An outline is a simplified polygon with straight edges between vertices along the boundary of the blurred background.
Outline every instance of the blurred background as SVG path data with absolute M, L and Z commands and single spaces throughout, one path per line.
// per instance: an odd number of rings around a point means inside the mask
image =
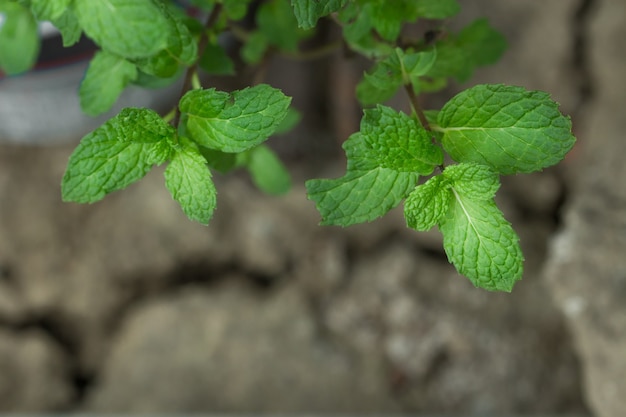
M 268 142 L 283 156 L 294 177 L 294 189 L 283 197 L 264 197 L 244 174 L 216 175 L 218 209 L 208 228 L 189 222 L 163 185 L 162 169 L 156 169 L 140 182 L 93 205 L 62 204 L 59 185 L 69 155 L 88 126 L 67 113 L 78 86 L 58 87 L 68 74 L 49 69 L 37 89 L 29 79 L 0 79 L 0 406 L 0 412 L 201 413 L 353 414 L 586 416 L 615 417 L 626 415 L 626 169 L 624 162 L 626 121 L 626 3 L 622 0 L 464 0 L 462 13 L 449 23 L 453 29 L 484 15 L 507 39 L 510 47 L 499 64 L 479 70 L 468 85 L 451 85 L 445 92 L 422 97 L 425 108 L 438 108 L 461 88 L 480 83 L 506 83 L 549 92 L 571 118 L 579 142 L 563 163 L 537 174 L 505 177 L 497 202 L 520 236 L 526 260 L 524 277 L 509 295 L 476 289 L 448 264 L 438 232 L 417 233 L 407 229 L 400 209 L 377 221 L 344 229 L 318 226 L 319 216 L 305 194 L 304 179 L 341 176 L 346 167 L 340 143 L 359 127 L 360 113 L 353 91 L 368 63 L 339 53 L 316 62 L 294 62 L 276 58 L 265 71 L 265 81 L 291 95 L 304 118 L 293 132 Z M 161 105 L 176 99 L 177 91 L 160 96 L 124 96 L 120 104 Z M 238 88 L 250 81 L 245 73 L 240 78 L 208 80 L 219 89 Z M 20 97 L 54 88 L 57 99 Z M 401 94 L 391 102 L 398 109 L 408 108 Z M 336 37 L 329 24 L 319 36 Z

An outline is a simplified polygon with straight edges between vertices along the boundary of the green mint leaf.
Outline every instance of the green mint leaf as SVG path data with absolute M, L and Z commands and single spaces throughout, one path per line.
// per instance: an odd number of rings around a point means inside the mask
M 462 92 L 450 100 L 438 114 L 437 125 L 432 128 L 443 133 L 442 144 L 453 159 L 460 162 L 475 162 L 487 165 L 502 174 L 511 174 L 521 172 L 533 172 L 558 163 L 573 146 L 576 138 L 571 134 L 571 121 L 559 112 L 558 103 L 551 100 L 548 94 L 540 91 L 529 91 L 519 87 L 500 85 L 478 85 Z
M 217 193 L 206 161 L 195 144 L 182 136 L 179 146 L 175 147 L 172 157 L 164 173 L 166 185 L 174 200 L 178 202 L 186 215 L 191 219 L 206 225 L 212 217 L 216 204 L 216 197 Z
M 249 37 L 246 42 L 241 49 L 241 56 L 244 61 L 248 64 L 254 64 L 259 63 L 264 56 L 269 46 L 269 41 L 263 33 L 259 31 L 254 31 Z
M 287 193 L 291 187 L 291 179 L 289 173 L 276 154 L 271 149 L 264 145 L 260 145 L 240 155 L 245 159 L 245 163 L 253 181 L 258 188 L 264 192 L 271 195 L 281 195 Z
M 152 56 L 166 47 L 172 30 L 171 23 L 162 12 L 161 8 L 152 0 L 73 0 L 73 10 L 81 26 L 87 35 L 104 49 L 126 58 L 132 59 Z
M 132 84 L 135 85 L 150 89 L 158 89 L 166 87 L 171 85 L 180 79 L 180 76 L 184 73 L 184 69 L 180 68 L 178 72 L 171 77 L 167 78 L 162 78 L 155 75 L 148 74 L 138 69 L 137 74 L 137 78 L 132 81 Z
M 275 130 L 274 134 L 277 135 L 283 134 L 288 132 L 295 128 L 299 123 L 302 117 L 301 113 L 292 107 L 288 107 L 287 113 L 285 117 Z
M 306 182 L 308 198 L 314 201 L 318 210 L 322 216 L 322 225 L 338 225 L 343 226 L 370 221 L 380 217 L 399 204 L 416 185 L 419 177 L 416 172 L 400 172 L 393 169 L 381 167 L 378 161 L 372 158 L 372 154 L 361 133 L 355 133 L 343 144 L 348 160 L 347 172 L 343 177 L 336 179 L 314 179 Z
M 299 40 L 303 37 L 306 32 L 298 28 L 298 24 L 293 11 L 286 0 L 273 0 L 263 3 L 260 7 L 256 16 L 258 27 L 271 44 L 276 46 L 280 49 L 286 51 L 293 52 L 297 51 Z
M 452 77 L 461 82 L 467 81 L 477 67 L 491 64 L 497 61 L 506 49 L 506 40 L 501 34 L 491 27 L 486 19 L 478 19 L 457 34 L 451 34 L 436 43 L 437 55 L 437 60 L 428 72 L 429 76 L 434 78 L 445 77 Z
M 227 93 L 217 91 L 213 89 L 188 91 L 180 101 L 179 106 L 185 117 L 187 130 L 195 141 L 204 147 L 233 153 L 242 152 L 260 144 L 276 131 L 286 115 L 291 99 L 287 97 L 279 90 L 264 84 L 233 92 L 232 96 Z
M 495 195 L 500 186 L 499 176 L 487 166 L 473 163 L 463 163 L 455 165 L 451 165 L 445 168 L 443 175 L 450 183 L 454 184 L 454 188 L 462 195 L 475 200 L 485 200 L 492 199 Z
M 40 42 L 37 30 L 37 23 L 33 15 L 29 9 L 17 3 L 11 2 L 2 2 L 0 5 L 0 13 L 4 14 L 4 22 L 0 27 L 0 69 L 9 75 L 19 74 L 28 70 L 33 66 L 36 61 L 39 52 Z
M 363 12 L 362 8 L 354 2 L 348 2 L 345 8 L 341 9 L 338 14 L 338 20 L 342 23 L 343 37 L 346 42 L 351 49 L 372 59 L 384 57 L 392 53 L 393 49 L 388 43 L 381 41 L 379 36 L 374 33 L 373 21 L 369 14 Z
M 390 98 L 395 94 L 398 88 L 404 84 L 412 84 L 417 88 L 419 85 L 419 78 L 428 72 L 434 63 L 436 58 L 436 54 L 435 50 L 416 52 L 405 52 L 400 48 L 396 48 L 393 53 L 384 59 L 377 63 L 371 71 L 365 74 L 363 79 L 357 86 L 357 97 L 363 105 L 368 105 L 375 104 Z
M 363 140 L 367 147 L 365 151 L 370 159 L 376 161 L 378 166 L 404 172 L 416 172 L 422 175 L 428 175 L 433 172 L 434 167 L 443 163 L 443 153 L 440 148 L 432 144 L 430 135 L 416 120 L 403 113 L 396 111 L 389 107 L 379 105 L 373 109 L 366 109 L 361 123 L 360 130 Z
M 394 0 L 393 2 L 377 1 L 366 2 L 363 6 L 362 11 L 364 14 L 368 15 L 374 28 L 380 35 L 384 39 L 388 41 L 393 41 L 397 39 L 402 28 L 403 22 L 414 21 L 418 16 L 418 11 L 414 0 Z
M 69 6 L 72 0 L 31 0 L 31 9 L 36 19 L 42 21 L 46 20 L 51 21 L 60 17 Z
M 67 48 L 77 43 L 80 39 L 82 32 L 82 30 L 76 17 L 69 7 L 58 17 L 51 20 L 54 26 L 60 31 L 62 36 L 63 46 Z
M 385 168 L 378 167 L 370 170 L 360 170 L 350 171 L 344 176 L 338 179 L 313 179 L 306 182 L 308 198 L 316 202 L 316 206 L 322 217 L 321 225 L 337 225 L 344 226 L 371 221 L 386 214 L 389 210 L 395 207 L 417 183 L 418 175 L 414 173 L 400 172 Z
M 210 74 L 217 75 L 235 75 L 235 67 L 233 62 L 222 47 L 216 44 L 208 44 L 199 60 L 199 66 L 205 71 Z
M 426 231 L 438 224 L 440 220 L 446 213 L 450 205 L 450 199 L 452 195 L 449 182 L 441 174 L 430 179 L 425 183 L 416 187 L 406 199 L 404 205 L 404 213 L 407 226 L 419 231 Z
M 460 10 L 460 6 L 456 0 L 415 0 L 416 4 L 417 12 L 419 16 L 428 19 L 444 19 L 456 15 Z
M 145 73 L 163 78 L 167 78 L 172 77 L 178 73 L 180 68 L 192 65 L 195 61 L 197 57 L 197 44 L 187 26 L 164 6 L 161 8 L 163 15 L 168 21 L 171 28 L 167 41 L 167 46 L 155 55 L 145 58 L 136 60 L 137 66 Z
M 249 0 L 223 0 L 224 11 L 230 20 L 237 21 L 243 19 L 247 13 Z
M 240 162 L 238 156 L 242 154 L 228 153 L 200 146 L 199 149 L 200 152 L 205 159 L 210 168 L 215 170 L 221 173 L 227 173 L 238 167 Z
M 519 244 L 519 238 L 496 205 L 493 199 L 487 200 L 474 200 L 459 193 L 452 187 L 453 196 L 450 200 L 450 207 L 440 221 L 439 227 L 443 235 L 444 248 L 449 260 L 461 274 L 467 277 L 474 285 L 488 290 L 511 291 L 514 283 L 522 277 L 523 269 L 523 257 Z
M 383 88 L 376 87 L 376 80 L 372 82 L 372 78 L 379 78 L 380 76 L 384 77 L 384 73 L 377 68 L 375 66 L 370 74 L 365 74 L 364 78 L 359 82 L 356 88 L 356 95 L 358 100 L 363 107 L 385 102 L 394 96 L 401 84 L 393 83 L 391 79 L 388 85 Z
M 290 0 L 299 26 L 304 29 L 310 29 L 314 27 L 319 19 L 320 18 L 337 11 L 345 5 L 346 0 L 330 0 L 326 1 L 312 0 Z
M 72 201 L 82 203 L 91 203 L 99 200 L 112 191 L 122 189 L 141 178 L 155 165 L 165 162 L 169 157 L 171 140 L 175 134 L 174 128 L 169 125 L 155 112 L 149 109 L 125 108 L 117 115 L 83 138 L 70 157 L 67 169 L 62 180 L 62 196 L 64 201 Z
M 119 56 L 110 53 L 106 51 L 100 51 L 95 54 L 90 63 L 80 87 L 79 94 L 81 107 L 84 112 L 90 115 L 97 115 L 109 110 L 115 102 L 120 94 L 129 83 L 137 78 L 137 68 L 134 64 Z

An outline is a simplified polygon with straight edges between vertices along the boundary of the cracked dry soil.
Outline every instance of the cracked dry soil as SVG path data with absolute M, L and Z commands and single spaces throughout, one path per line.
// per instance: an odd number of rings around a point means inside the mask
M 497 202 L 520 235 L 526 261 L 524 278 L 509 295 L 477 291 L 448 264 L 437 233 L 417 234 L 406 229 L 399 209 L 374 223 L 343 229 L 318 227 L 319 218 L 301 185 L 305 177 L 336 176 L 342 169 L 335 132 L 353 129 L 360 116 L 350 99 L 337 104 L 341 91 L 322 93 L 315 83 L 333 83 L 347 89 L 363 70 L 360 64 L 334 61 L 311 65 L 280 63 L 282 70 L 269 81 L 295 97 L 295 106 L 310 115 L 294 135 L 274 142 L 293 168 L 295 188 L 287 197 L 267 198 L 254 190 L 245 176 L 218 177 L 218 210 L 208 229 L 188 222 L 167 194 L 157 169 L 142 181 L 91 206 L 61 204 L 58 183 L 73 145 L 50 148 L 0 146 L 0 411 L 28 412 L 76 411 L 97 412 L 201 412 L 224 411 L 284 412 L 588 413 L 579 358 L 564 315 L 552 298 L 542 275 L 549 240 L 564 223 L 562 209 L 572 197 L 577 159 L 537 174 L 505 178 Z M 549 91 L 581 125 L 594 90 L 586 28 L 598 1 L 565 2 L 550 0 L 538 4 L 468 0 L 461 21 L 486 14 L 510 41 L 510 50 L 499 65 L 479 72 L 473 82 L 504 82 Z M 305 162 L 311 150 L 330 157 L 325 164 Z M 340 106 L 345 117 L 340 123 L 331 114 Z

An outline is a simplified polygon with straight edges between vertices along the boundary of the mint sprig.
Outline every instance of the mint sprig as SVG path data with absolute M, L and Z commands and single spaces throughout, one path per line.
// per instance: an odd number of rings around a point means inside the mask
M 290 98 L 265 83 L 231 92 L 202 87 L 201 68 L 212 74 L 232 74 L 239 71 L 220 35 L 228 30 L 243 44 L 239 50 L 244 63 L 258 66 L 260 75 L 274 53 L 303 58 L 325 55 L 342 46 L 347 55 L 360 54 L 374 63 L 355 89 L 357 98 L 365 107 L 359 129 L 342 144 L 347 157 L 346 175 L 332 179 L 313 179 L 306 182 L 308 196 L 319 210 L 322 224 L 345 226 L 376 219 L 403 202 L 407 226 L 422 232 L 436 226 L 443 235 L 443 247 L 451 263 L 476 286 L 492 290 L 510 291 L 523 272 L 523 259 L 517 235 L 494 201 L 501 175 L 538 171 L 559 162 L 574 145 L 571 124 L 548 94 L 505 85 L 479 85 L 458 93 L 439 110 L 423 111 L 420 93 L 444 89 L 451 78 L 464 83 L 477 67 L 492 63 L 502 55 L 507 42 L 485 19 L 478 19 L 457 33 L 447 31 L 444 21 L 420 26 L 434 31 L 404 30 L 405 25 L 424 19 L 446 19 L 459 12 L 459 0 L 399 0 L 391 2 L 363 0 L 268 0 L 258 5 L 250 0 L 192 0 L 190 4 L 207 14 L 204 26 L 173 3 L 156 0 L 0 0 L 0 10 L 6 17 L 0 32 L 0 68 L 11 75 L 32 67 L 38 51 L 37 20 L 49 20 L 61 31 L 66 47 L 78 41 L 83 32 L 99 46 L 80 87 L 81 106 L 93 116 L 109 109 L 128 84 L 151 88 L 170 85 L 184 74 L 178 105 L 163 117 L 149 109 L 127 108 L 84 137 L 71 156 L 61 187 L 65 201 L 92 202 L 141 178 L 155 165 L 165 164 L 165 186 L 189 218 L 207 225 L 215 212 L 217 192 L 211 173 L 246 169 L 255 185 L 269 194 L 284 194 L 292 184 L 286 168 L 264 141 L 292 126 L 299 117 L 289 110 Z M 300 52 L 301 43 L 323 17 L 339 27 L 342 36 L 317 50 L 310 45 Z M 411 111 L 406 114 L 380 104 L 394 96 L 400 88 L 406 91 Z

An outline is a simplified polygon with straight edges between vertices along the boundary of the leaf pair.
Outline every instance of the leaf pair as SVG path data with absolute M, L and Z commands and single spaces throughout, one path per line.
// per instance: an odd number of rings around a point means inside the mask
M 203 150 L 234 155 L 244 153 L 241 159 L 243 164 L 249 167 L 255 179 L 265 189 L 282 191 L 285 187 L 285 170 L 270 150 L 258 146 L 278 129 L 287 112 L 290 100 L 279 91 L 266 85 L 259 85 L 229 94 L 212 89 L 190 91 L 182 98 L 179 106 L 182 113 L 182 122 L 178 132 L 153 111 L 148 109 L 128 108 L 82 139 L 70 158 L 62 183 L 62 194 L 65 201 L 91 203 L 102 199 L 106 194 L 123 188 L 140 179 L 154 166 L 169 161 L 165 174 L 166 186 L 188 217 L 206 225 L 212 216 L 216 202 L 216 193 L 208 164 L 212 161 L 204 155 Z M 261 172 L 258 165 L 269 161 L 269 171 Z
M 487 166 L 471 163 L 448 166 L 442 174 L 434 177 L 416 188 L 407 198 L 404 205 L 404 212 L 408 227 L 424 232 L 437 224 L 443 235 L 444 248 L 451 263 L 476 286 L 489 290 L 511 291 L 513 284 L 522 277 L 523 258 L 516 234 L 494 202 L 494 196 L 500 185 L 498 175 Z
M 318 209 L 322 215 L 322 224 L 347 226 L 352 224 L 370 221 L 383 215 L 392 208 L 398 205 L 415 186 L 420 175 L 430 175 L 435 167 L 443 162 L 443 155 L 441 149 L 432 144 L 430 136 L 413 118 L 387 107 L 380 105 L 373 109 L 365 110 L 360 132 L 352 135 L 343 145 L 348 159 L 347 173 L 341 178 L 332 180 L 326 179 L 316 179 L 307 181 L 306 186 L 309 198 L 315 201 Z

